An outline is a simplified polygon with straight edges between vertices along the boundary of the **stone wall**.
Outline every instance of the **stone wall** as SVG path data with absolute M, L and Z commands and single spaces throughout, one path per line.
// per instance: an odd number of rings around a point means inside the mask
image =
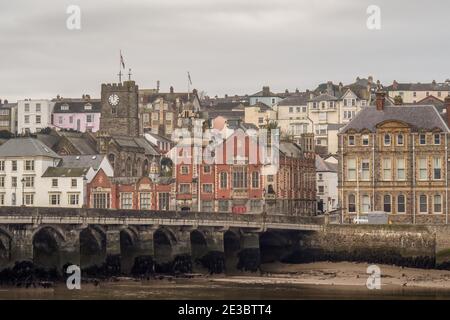
M 350 226 L 340 225 L 327 225 L 323 231 L 313 232 L 303 232 L 298 234 L 298 247 L 293 250 L 290 255 L 285 257 L 286 262 L 306 262 L 327 260 L 332 261 L 359 261 L 371 263 L 381 263 L 424 268 L 445 267 L 444 263 L 450 259 L 450 229 L 446 227 L 409 226 L 405 225 L 354 225 Z

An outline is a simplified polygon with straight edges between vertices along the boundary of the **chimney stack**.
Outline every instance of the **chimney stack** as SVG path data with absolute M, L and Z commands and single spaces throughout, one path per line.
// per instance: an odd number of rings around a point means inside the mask
M 160 87 L 160 80 L 157 80 L 157 88 L 156 86 L 157 93 L 159 93 Z
M 333 85 L 332 81 L 328 81 L 327 84 L 327 94 L 332 95 L 333 95 Z
M 386 93 L 383 91 L 377 91 L 376 94 L 376 109 L 379 111 L 383 111 L 384 109 L 385 101 L 385 97 Z
M 444 107 L 446 111 L 446 115 L 447 123 L 450 127 L 450 96 L 447 96 L 444 100 Z
M 393 82 L 393 86 L 392 84 L 394 90 L 397 90 L 398 88 L 398 83 L 395 79 Z
M 270 87 L 268 86 L 263 86 L 263 91 L 262 96 L 266 97 L 270 95 Z
M 174 93 L 174 89 L 173 86 L 170 86 L 170 93 Z

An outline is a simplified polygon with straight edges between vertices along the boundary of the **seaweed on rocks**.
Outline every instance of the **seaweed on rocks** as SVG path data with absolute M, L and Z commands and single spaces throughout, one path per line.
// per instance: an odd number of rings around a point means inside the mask
M 51 268 L 47 269 L 38 267 L 31 261 L 19 261 L 11 268 L 6 268 L 0 272 L 0 285 L 13 285 L 19 287 L 31 287 L 42 286 L 49 287 L 51 283 L 62 280 L 63 279 L 60 274 L 56 268 Z
M 182 255 L 177 255 L 174 259 L 172 268 L 172 272 L 175 273 L 191 273 L 192 271 L 192 260 L 190 255 L 186 254 Z
M 196 259 L 196 263 L 198 263 L 208 270 L 210 274 L 217 274 L 224 273 L 225 271 L 225 257 L 223 252 L 217 251 L 211 251 L 207 253 L 207 254 L 200 258 Z
M 239 261 L 237 267 L 238 269 L 242 271 L 246 271 L 257 272 L 260 268 L 261 260 L 260 253 L 259 249 L 247 248 L 242 250 L 238 253 Z
M 132 266 L 131 273 L 132 275 L 138 277 L 144 277 L 155 274 L 155 264 L 152 257 L 149 255 L 145 255 L 147 256 L 139 256 L 135 258 L 133 268 Z

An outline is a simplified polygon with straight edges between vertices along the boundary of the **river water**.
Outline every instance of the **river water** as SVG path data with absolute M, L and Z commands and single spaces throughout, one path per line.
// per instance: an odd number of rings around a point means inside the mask
M 236 300 L 245 299 L 257 300 L 272 299 L 280 299 L 284 300 L 293 299 L 386 299 L 450 299 L 450 291 L 408 288 L 383 288 L 379 290 L 369 290 L 365 288 L 346 286 L 302 285 L 274 284 L 245 284 L 229 282 L 219 282 L 206 278 L 195 279 L 134 280 L 127 279 L 114 282 L 102 282 L 98 286 L 82 283 L 80 290 L 68 290 L 64 284 L 59 284 L 50 289 L 36 288 L 28 288 L 0 287 L 0 299 L 87 299 L 92 300 L 115 299 L 172 299 L 176 300 L 195 299 L 203 300 L 214 299 Z

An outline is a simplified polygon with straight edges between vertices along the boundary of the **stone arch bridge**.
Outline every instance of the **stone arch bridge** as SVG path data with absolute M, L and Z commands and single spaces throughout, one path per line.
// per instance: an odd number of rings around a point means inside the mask
M 80 265 L 82 269 L 106 267 L 118 273 L 126 274 L 152 264 L 153 271 L 173 271 L 189 272 L 196 269 L 207 268 L 212 272 L 232 271 L 237 268 L 241 269 L 256 270 L 259 266 L 261 260 L 274 259 L 285 253 L 291 247 L 289 235 L 301 231 L 321 231 L 322 224 L 319 217 L 306 217 L 271 215 L 240 215 L 223 213 L 119 210 L 23 207 L 0 207 L 0 269 L 13 266 L 16 262 L 31 261 L 37 266 L 44 268 L 55 268 L 61 272 L 66 264 Z

